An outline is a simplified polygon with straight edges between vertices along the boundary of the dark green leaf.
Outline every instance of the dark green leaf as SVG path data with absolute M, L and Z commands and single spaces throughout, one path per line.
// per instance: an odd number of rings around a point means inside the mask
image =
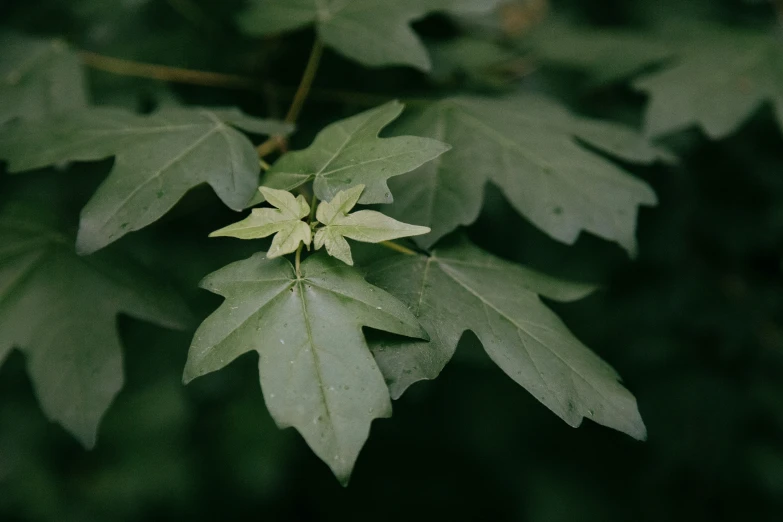
M 387 213 L 406 221 L 431 227 L 432 233 L 415 239 L 421 246 L 428 247 L 458 226 L 470 224 L 476 220 L 483 202 L 484 186 L 488 181 L 498 185 L 516 210 L 553 238 L 571 245 L 583 230 L 619 244 L 632 254 L 636 251 L 635 226 L 638 205 L 656 205 L 656 198 L 649 186 L 591 150 L 585 144 L 627 161 L 650 164 L 663 155 L 634 131 L 621 125 L 574 116 L 556 102 L 538 95 L 520 94 L 499 99 L 467 97 L 445 99 L 421 111 L 404 127 L 404 131 L 427 135 L 452 144 L 454 149 L 407 176 L 393 180 L 391 187 L 397 198 Z
M 389 178 L 406 173 L 437 157 L 451 147 L 433 139 L 408 136 L 381 139 L 377 136 L 383 128 L 399 116 L 403 109 L 402 103 L 394 101 L 329 125 L 318 134 L 310 147 L 304 150 L 286 153 L 263 177 L 262 185 L 278 189 L 291 190 L 313 180 L 315 195 L 321 200 L 330 200 L 339 192 L 360 184 L 366 187 L 359 200 L 360 204 L 390 203 L 393 199 L 386 182 Z M 263 198 L 258 198 L 253 202 L 262 202 Z
M 0 215 L 0 363 L 15 346 L 27 356 L 29 373 L 37 396 L 47 417 L 61 424 L 86 446 L 94 446 L 99 422 L 123 384 L 122 356 L 116 321 L 117 314 L 125 314 L 171 328 L 184 328 L 189 323 L 189 313 L 179 298 L 166 286 L 124 256 L 101 254 L 97 256 L 79 257 L 74 253 L 72 239 L 24 214 L 5 212 Z
M 166 108 L 148 116 L 142 116 L 118 109 L 92 108 L 39 122 L 20 122 L 7 125 L 0 133 L 0 158 L 9 160 L 11 172 L 19 172 L 67 161 L 90 161 L 116 156 L 114 167 L 108 177 L 82 211 L 77 247 L 79 253 L 91 253 L 129 233 L 153 223 L 174 206 L 189 189 L 207 182 L 227 206 L 235 210 L 244 208 L 256 192 L 260 169 L 257 154 L 251 142 L 231 126 L 254 132 L 276 134 L 290 132 L 289 126 L 272 121 L 251 118 L 234 109 L 217 110 Z
M 490 358 L 507 374 L 571 426 L 578 426 L 585 417 L 643 440 L 647 435 L 633 396 L 618 383 L 619 377 L 614 370 L 575 338 L 559 318 L 540 301 L 538 294 L 564 301 L 578 299 L 591 291 L 591 287 L 559 280 L 495 258 L 464 240 L 434 251 L 431 256 L 396 256 L 370 267 L 368 280 L 395 295 L 411 308 L 431 336 L 431 342 L 405 341 L 381 342 L 373 346 L 373 352 L 391 388 L 393 397 L 398 397 L 414 381 L 435 378 L 451 357 L 461 336 L 467 329 L 476 334 Z
M 427 50 L 408 24 L 424 17 L 429 13 L 439 11 L 468 12 L 485 12 L 495 6 L 499 0 L 264 0 L 255 0 L 239 19 L 240 25 L 245 33 L 253 35 L 264 35 L 277 33 L 315 24 L 319 36 L 325 43 L 346 56 L 369 66 L 408 65 L 427 71 L 431 66 Z
M 68 111 L 86 106 L 87 102 L 86 88 L 79 57 L 63 41 L 33 38 L 14 33 L 0 32 L 0 125 L 7 121 L 18 117 L 27 118 L 39 118 L 46 115 Z
M 779 123 L 783 128 L 783 45 L 778 34 L 748 31 L 687 26 L 687 36 L 677 48 L 678 57 L 672 66 L 638 79 L 634 85 L 651 96 L 646 115 L 646 130 L 650 135 L 659 136 L 695 125 L 700 126 L 708 136 L 715 139 L 724 137 L 732 133 L 757 110 L 766 103 L 772 104 Z

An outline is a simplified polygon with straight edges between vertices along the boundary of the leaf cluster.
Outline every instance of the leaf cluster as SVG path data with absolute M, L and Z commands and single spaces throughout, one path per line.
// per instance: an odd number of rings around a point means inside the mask
M 712 140 L 729 136 L 764 104 L 783 125 L 783 54 L 779 40 L 764 29 L 743 29 L 658 21 L 645 33 L 581 30 L 559 16 L 521 38 L 501 17 L 509 8 L 494 0 L 254 0 L 234 16 L 236 25 L 245 36 L 288 39 L 287 33 L 312 27 L 317 41 L 285 120 L 253 116 L 235 107 L 210 107 L 170 100 L 147 112 L 90 103 L 82 53 L 62 40 L 0 32 L 0 156 L 14 177 L 77 163 L 111 160 L 109 172 L 81 209 L 76 234 L 6 205 L 0 206 L 0 363 L 16 347 L 28 357 L 30 376 L 44 412 L 89 446 L 94 444 L 99 422 L 123 384 L 121 349 L 115 322 L 119 313 L 172 328 L 188 328 L 190 312 L 176 292 L 123 251 L 142 230 L 178 215 L 174 209 L 194 189 L 207 184 L 225 208 L 250 214 L 209 234 L 246 240 L 273 239 L 249 258 L 229 264 L 205 277 L 200 285 L 225 300 L 195 331 L 184 372 L 185 382 L 222 369 L 247 352 L 256 352 L 263 399 L 278 427 L 294 427 L 343 484 L 347 483 L 374 419 L 391 416 L 392 402 L 416 381 L 437 378 L 466 332 L 473 332 L 498 368 L 574 428 L 587 418 L 642 440 L 647 433 L 635 400 L 613 368 L 580 341 L 544 299 L 571 303 L 593 292 L 596 286 L 554 276 L 501 258 L 471 242 L 461 229 L 475 224 L 485 210 L 487 186 L 493 185 L 516 213 L 553 241 L 571 246 L 586 233 L 618 246 L 632 258 L 638 254 L 637 219 L 640 208 L 657 205 L 656 192 L 637 174 L 642 167 L 677 165 L 677 158 L 657 139 L 696 125 Z M 319 65 L 322 45 L 375 74 L 389 67 L 409 67 L 430 75 L 428 97 L 406 105 L 395 99 L 358 112 L 323 125 L 306 148 L 287 150 L 311 124 L 296 121 Z M 513 71 L 528 49 L 543 68 L 566 67 L 589 75 L 591 89 L 627 80 L 649 97 L 642 131 L 630 124 L 587 116 Z M 429 45 L 411 25 L 436 13 L 462 36 Z M 360 257 L 347 240 L 384 245 L 388 251 Z M 208 73 L 164 70 L 175 80 L 216 79 Z M 486 72 L 500 65 L 507 67 L 481 86 Z M 162 75 L 160 67 L 135 64 L 134 69 Z M 467 76 L 466 89 L 453 89 L 461 74 Z M 512 245 L 516 230 L 499 232 Z M 197 200 L 198 213 L 216 203 Z M 245 82 L 217 75 L 232 85 Z M 367 337 L 365 327 L 381 332 Z

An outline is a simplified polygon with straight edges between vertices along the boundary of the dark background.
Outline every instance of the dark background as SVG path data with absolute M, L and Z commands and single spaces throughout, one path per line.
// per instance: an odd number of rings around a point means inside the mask
M 24 370 L 24 357 L 15 352 L 0 369 L 0 521 L 165 520 L 328 520 L 707 521 L 778 521 L 783 517 L 783 135 L 766 108 L 730 137 L 713 143 L 694 129 L 666 142 L 683 159 L 677 167 L 628 168 L 654 186 L 661 205 L 641 211 L 639 227 L 640 256 L 630 261 L 617 246 L 584 235 L 572 248 L 556 243 L 515 215 L 496 190 L 489 189 L 483 217 L 468 231 L 475 241 L 496 254 L 559 274 L 602 284 L 604 289 L 576 304 L 551 304 L 577 336 L 618 370 L 637 399 L 650 436 L 644 444 L 588 421 L 573 430 L 493 366 L 469 333 L 438 380 L 414 385 L 395 405 L 393 419 L 376 421 L 348 488 L 342 488 L 294 430 L 278 431 L 266 411 L 259 388 L 255 355 L 245 355 L 227 368 L 182 387 L 181 376 L 192 332 L 173 333 L 122 316 L 119 321 L 125 352 L 126 385 L 104 419 L 95 450 L 87 451 L 40 412 Z M 0 25 L 43 35 L 60 35 L 78 47 L 129 59 L 251 76 L 259 79 L 258 92 L 176 86 L 90 71 L 94 101 L 151 110 L 158 103 L 232 104 L 254 114 L 282 116 L 306 60 L 313 32 L 303 31 L 264 41 L 241 38 L 230 20 L 243 2 L 156 0 L 101 1 L 5 0 L 0 4 Z M 203 319 L 220 301 L 196 287 L 199 278 L 259 247 L 236 241 L 206 239 L 206 234 L 232 218 L 208 189 L 197 189 L 158 224 L 122 240 L 176 284 Z M 451 78 L 442 86 L 409 69 L 366 70 L 328 51 L 292 146 L 303 148 L 322 125 L 366 107 L 345 91 L 371 94 L 370 103 L 475 87 L 475 79 Z M 112 161 L 11 178 L 0 169 L 0 203 L 22 198 L 65 208 L 75 228 L 80 208 L 111 166 Z M 581 113 L 639 123 L 645 99 L 622 84 L 586 89 L 573 73 L 542 68 L 519 81 L 523 87 L 554 92 Z M 552 9 L 572 11 L 579 23 L 643 28 L 652 2 L 611 0 L 556 2 Z M 724 1 L 681 3 L 711 19 L 734 23 L 772 23 L 774 10 L 763 2 Z M 459 33 L 453 21 L 434 16 L 415 26 L 434 42 Z

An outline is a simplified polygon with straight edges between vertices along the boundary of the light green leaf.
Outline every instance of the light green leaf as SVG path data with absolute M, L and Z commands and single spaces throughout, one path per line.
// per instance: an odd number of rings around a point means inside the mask
M 269 260 L 257 254 L 249 259 L 231 264 L 207 277 L 202 287 L 226 297 L 224 304 L 203 323 L 195 335 L 184 374 L 185 382 L 222 368 L 242 354 L 254 350 L 258 352 L 261 386 L 268 409 L 280 428 L 292 426 L 299 431 L 316 454 L 327 464 L 342 483 L 347 483 L 356 458 L 367 437 L 372 419 L 391 416 L 391 407 L 388 388 L 368 348 L 361 329 L 365 326 L 407 336 L 425 338 L 426 334 L 408 309 L 389 294 L 366 283 L 355 270 L 325 255 L 315 254 L 302 262 L 300 278 L 285 258 Z
M 240 26 L 245 33 L 252 35 L 266 35 L 296 29 L 315 23 L 318 35 L 324 42 L 345 56 L 369 66 L 409 65 L 425 71 L 430 69 L 430 59 L 423 44 L 410 27 L 410 23 L 436 11 L 469 12 L 486 12 L 498 4 L 497 0 L 352 0 L 255 0 L 239 18 Z
M 729 29 L 707 28 L 689 25 L 684 39 L 677 48 L 678 58 L 672 66 L 640 78 L 633 85 L 651 96 L 645 119 L 646 132 L 653 136 L 660 136 L 695 125 L 699 125 L 710 138 L 719 139 L 732 133 L 766 102 L 773 105 L 779 123 L 783 128 L 783 44 L 777 34 Z
M 243 220 L 214 232 L 209 237 L 216 237 L 225 236 L 243 239 L 255 239 L 267 237 L 276 233 L 267 255 L 270 259 L 294 252 L 302 242 L 309 247 L 312 236 L 311 227 L 301 220 L 310 214 L 310 206 L 302 195 L 295 198 L 292 194 L 286 191 L 260 187 L 260 191 L 269 203 L 273 205 L 276 209 L 265 208 L 252 210 L 250 216 Z
M 260 168 L 256 152 L 251 142 L 230 125 L 234 125 L 252 132 L 283 133 L 290 131 L 290 126 L 272 121 L 250 118 L 233 109 L 218 110 L 166 108 L 146 117 L 117 109 L 93 108 L 74 112 L 40 122 L 13 122 L 0 130 L 0 159 L 8 160 L 11 173 L 29 170 L 67 161 L 92 161 L 115 156 L 114 168 L 83 210 L 77 240 L 77 251 L 90 254 L 129 233 L 153 223 L 174 206 L 189 189 L 207 182 L 227 206 L 236 210 L 244 208 L 256 192 Z
M 23 213 L 4 211 L 0 216 L 0 363 L 14 347 L 26 354 L 28 372 L 42 409 L 49 419 L 59 423 L 88 447 L 94 446 L 99 422 L 123 384 L 122 356 L 116 315 L 123 314 L 171 328 L 183 329 L 188 326 L 190 315 L 182 301 L 161 281 L 157 280 L 131 261 L 128 256 L 105 253 L 88 257 L 78 257 L 73 250 L 73 241 L 30 212 Z
M 60 40 L 50 40 L 34 38 L 15 33 L 0 32 L 0 125 L 7 121 L 19 117 L 31 119 L 80 108 L 87 105 L 86 84 L 78 55 Z
M 322 202 L 318 207 L 316 213 L 317 220 L 326 226 L 316 230 L 315 241 L 315 248 L 319 249 L 325 246 L 328 253 L 349 265 L 353 265 L 350 247 L 345 238 L 371 243 L 375 243 L 403 237 L 425 234 L 429 232 L 429 228 L 406 224 L 390 218 L 379 212 L 365 210 L 347 214 L 356 204 L 365 188 L 362 184 L 345 191 L 339 192 L 331 202 Z
M 472 223 L 478 216 L 483 200 L 484 185 L 489 181 L 499 186 L 515 209 L 553 238 L 571 245 L 583 230 L 619 244 L 632 254 L 636 251 L 635 226 L 638 205 L 656 205 L 656 196 L 647 184 L 635 178 L 591 149 L 597 149 L 626 161 L 647 164 L 666 156 L 629 128 L 616 124 L 577 117 L 552 100 L 538 95 L 520 94 L 501 98 L 462 97 L 446 99 L 419 112 L 402 130 L 430 136 L 454 144 L 454 150 L 423 166 L 409 176 L 396 179 L 391 185 L 397 198 L 387 213 L 410 222 L 431 227 L 433 232 L 416 240 L 421 246 L 428 247 L 458 226 Z
M 496 258 L 466 242 L 462 241 L 435 250 L 431 256 L 395 256 L 374 265 L 369 270 L 368 280 L 395 295 L 411 308 L 431 336 L 430 343 L 405 340 L 376 344 L 373 352 L 391 388 L 393 397 L 398 397 L 413 381 L 435 378 L 453 354 L 460 337 L 469 329 L 478 337 L 490 358 L 509 376 L 570 425 L 576 427 L 586 417 L 640 439 L 645 439 L 646 431 L 633 396 L 618 382 L 619 378 L 614 370 L 575 338 L 559 318 L 540 301 L 538 294 L 564 301 L 578 299 L 590 291 L 591 287 L 561 281 Z
M 363 204 L 390 203 L 393 199 L 386 182 L 389 178 L 406 173 L 437 157 L 451 147 L 433 139 L 408 136 L 381 139 L 377 136 L 383 128 L 399 116 L 404 106 L 395 100 L 381 106 L 329 125 L 318 134 L 310 147 L 304 150 L 286 153 L 262 178 L 262 185 L 278 189 L 291 190 L 312 180 L 315 194 L 321 200 L 331 200 L 338 192 L 359 184 L 367 186 L 359 202 Z M 264 201 L 258 198 L 254 203 Z

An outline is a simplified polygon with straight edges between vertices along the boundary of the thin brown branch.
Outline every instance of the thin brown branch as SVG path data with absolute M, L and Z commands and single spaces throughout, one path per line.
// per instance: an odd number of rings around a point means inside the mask
M 112 57 L 88 51 L 82 51 L 80 55 L 84 64 L 95 69 L 124 76 L 144 78 L 161 81 L 218 88 L 237 89 L 288 96 L 295 95 L 297 88 L 260 82 L 248 77 L 153 64 Z M 392 96 L 335 89 L 322 89 L 310 87 L 308 98 L 324 102 L 339 103 L 369 107 L 379 105 L 394 99 Z M 405 104 L 420 105 L 430 102 L 425 99 L 404 99 Z
M 81 51 L 80 56 L 84 64 L 92 68 L 119 75 L 145 78 L 170 82 L 221 88 L 257 90 L 261 88 L 259 83 L 249 78 L 241 76 L 180 68 L 154 64 L 144 63 L 107 56 L 88 51 Z

